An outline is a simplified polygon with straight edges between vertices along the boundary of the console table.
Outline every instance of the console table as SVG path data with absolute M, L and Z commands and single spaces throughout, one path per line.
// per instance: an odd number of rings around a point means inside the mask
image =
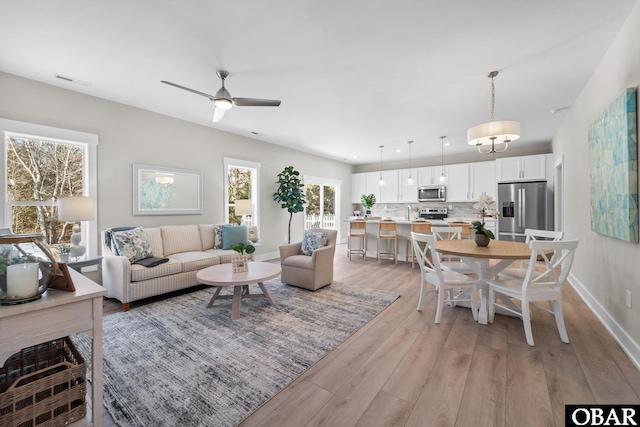
M 87 417 L 86 424 L 81 420 L 71 425 L 101 427 L 103 423 L 102 320 L 103 311 L 102 304 L 103 296 L 107 293 L 104 288 L 74 270 L 69 270 L 76 292 L 70 292 L 48 289 L 40 300 L 16 305 L 0 306 L 0 365 L 3 365 L 10 356 L 24 348 L 78 333 L 88 334 L 92 339 L 92 374 L 91 417 Z

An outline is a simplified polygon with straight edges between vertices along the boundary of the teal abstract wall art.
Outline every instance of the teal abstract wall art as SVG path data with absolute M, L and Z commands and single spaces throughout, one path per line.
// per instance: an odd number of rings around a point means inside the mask
M 637 94 L 636 88 L 630 88 L 610 105 L 591 125 L 588 132 L 588 137 L 590 148 L 591 229 L 597 233 L 634 243 L 639 242 L 638 227 L 638 195 Z

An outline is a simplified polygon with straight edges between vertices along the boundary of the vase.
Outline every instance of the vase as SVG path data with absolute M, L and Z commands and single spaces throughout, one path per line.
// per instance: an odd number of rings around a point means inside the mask
M 490 241 L 490 238 L 485 234 L 476 233 L 474 237 L 475 242 L 477 246 L 485 247 L 489 245 Z

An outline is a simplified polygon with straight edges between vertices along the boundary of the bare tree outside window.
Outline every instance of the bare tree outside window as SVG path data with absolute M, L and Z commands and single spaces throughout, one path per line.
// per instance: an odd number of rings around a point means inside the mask
M 12 229 L 15 233 L 42 233 L 50 246 L 70 241 L 72 224 L 58 221 L 57 202 L 58 198 L 68 196 L 81 196 L 84 191 L 84 167 L 85 150 L 82 145 L 33 139 L 16 136 L 11 136 L 6 139 L 6 148 L 7 158 L 6 163 L 7 203 L 11 207 Z

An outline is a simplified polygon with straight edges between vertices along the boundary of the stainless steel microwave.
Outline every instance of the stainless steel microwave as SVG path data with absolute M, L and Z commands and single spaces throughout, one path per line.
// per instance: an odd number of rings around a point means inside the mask
M 446 201 L 446 185 L 430 185 L 428 186 L 420 186 L 418 189 L 418 202 L 441 201 Z

